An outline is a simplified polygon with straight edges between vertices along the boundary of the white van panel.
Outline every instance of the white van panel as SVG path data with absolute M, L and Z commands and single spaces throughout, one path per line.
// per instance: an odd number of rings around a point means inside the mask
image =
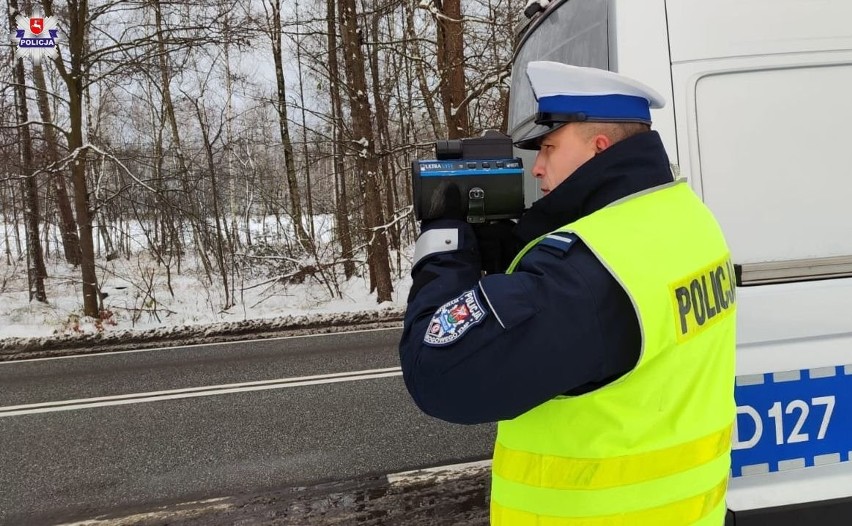
M 755 57 L 675 65 L 673 69 L 679 129 L 689 132 L 681 135 L 680 151 L 682 163 L 688 162 L 687 175 L 722 225 L 737 264 L 800 260 L 852 255 L 852 150 L 849 133 L 839 133 L 838 124 L 852 122 L 852 97 L 848 96 L 852 80 L 852 54 L 825 53 L 812 55 Z
M 667 4 L 672 62 L 678 62 L 716 58 L 765 54 L 852 49 L 852 0 L 668 0 Z
M 736 511 L 821 501 L 848 496 L 852 485 L 852 463 L 848 462 L 812 468 L 730 479 L 726 501 L 729 508 Z
M 779 371 L 852 363 L 852 278 L 818 281 L 805 281 L 797 283 L 779 283 L 767 286 L 751 287 L 740 287 L 737 291 L 737 340 L 744 354 L 750 354 L 751 348 L 765 345 L 778 347 L 778 341 L 793 346 L 797 341 L 822 346 L 830 346 L 833 338 L 846 337 L 845 348 L 828 363 L 814 364 L 816 357 L 799 346 L 791 353 L 796 361 L 787 361 L 780 349 L 768 349 L 774 357 L 771 363 L 765 364 L 756 371 L 753 364 L 746 368 L 742 355 L 737 365 L 737 375 Z M 813 342 L 812 338 L 820 338 L 820 342 Z

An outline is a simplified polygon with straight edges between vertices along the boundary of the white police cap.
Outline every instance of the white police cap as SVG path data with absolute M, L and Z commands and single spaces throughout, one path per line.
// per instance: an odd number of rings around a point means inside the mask
M 513 131 L 513 140 L 516 147 L 523 149 L 539 149 L 539 139 L 569 122 L 628 122 L 651 123 L 650 109 L 662 108 L 665 104 L 663 97 L 652 88 L 631 78 L 602 69 L 575 66 L 551 61 L 533 61 L 527 65 L 527 76 L 538 104 L 537 113 Z

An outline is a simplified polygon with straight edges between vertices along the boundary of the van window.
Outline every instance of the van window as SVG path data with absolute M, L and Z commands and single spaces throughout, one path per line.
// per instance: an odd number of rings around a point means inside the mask
M 566 63 L 574 65 L 608 69 L 607 8 L 607 0 L 570 0 L 551 7 L 530 25 L 517 50 L 513 66 L 508 128 L 513 136 L 519 130 L 515 130 L 527 120 L 532 118 L 536 111 L 536 102 L 525 73 L 527 64 L 530 60 L 547 60 Z
M 508 116 L 508 132 L 513 137 L 521 136 L 533 126 L 537 105 L 526 75 L 526 65 L 531 60 L 548 60 L 580 66 L 608 69 L 608 58 L 609 54 L 607 28 L 608 9 L 606 0 L 565 0 L 551 5 L 547 10 L 525 27 L 513 62 L 511 92 Z M 535 152 L 515 149 L 515 154 L 521 158 L 527 175 L 524 179 L 525 205 L 530 206 L 540 195 L 540 190 L 535 179 L 528 175 L 535 158 Z
M 694 86 L 701 187 L 705 202 L 714 212 L 725 232 L 735 261 L 742 266 L 742 284 L 801 280 L 852 275 L 852 151 L 849 128 L 852 117 L 852 98 L 848 95 L 852 80 L 852 65 L 842 64 L 726 72 L 701 77 Z

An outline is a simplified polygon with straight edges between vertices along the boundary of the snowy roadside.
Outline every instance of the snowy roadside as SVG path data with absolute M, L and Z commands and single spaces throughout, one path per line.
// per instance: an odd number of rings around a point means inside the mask
M 0 361 L 126 350 L 157 346 L 175 346 L 224 342 L 250 338 L 257 339 L 285 336 L 293 336 L 395 327 L 401 327 L 404 310 L 397 306 L 376 310 L 345 313 L 329 313 L 196 325 L 168 326 L 144 330 L 119 330 L 25 338 L 10 338 L 0 339 Z
M 108 262 L 102 267 L 99 282 L 102 298 L 101 319 L 83 317 L 81 311 L 81 288 L 77 270 L 55 259 L 49 262 L 49 277 L 46 281 L 48 300 L 46 304 L 28 300 L 26 273 L 17 268 L 0 265 L 0 360 L 49 357 L 58 355 L 125 350 L 156 346 L 170 346 L 231 341 L 238 339 L 326 333 L 400 326 L 411 281 L 408 275 L 408 257 L 401 258 L 401 267 L 394 275 L 392 300 L 378 304 L 375 293 L 369 291 L 368 276 L 356 275 L 348 279 L 341 275 L 309 276 L 299 282 L 271 278 L 269 269 L 255 267 L 244 270 L 243 279 L 232 283 L 233 292 L 228 295 L 207 280 L 193 259 L 187 258 L 182 273 L 170 275 L 143 253 L 127 259 L 122 258 Z

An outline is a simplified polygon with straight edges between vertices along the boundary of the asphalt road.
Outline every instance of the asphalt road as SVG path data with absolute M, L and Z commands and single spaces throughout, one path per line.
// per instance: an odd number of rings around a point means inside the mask
M 411 402 L 398 371 L 397 344 L 400 332 L 396 329 L 17 362 L 0 363 L 0 524 L 51 524 L 169 503 L 236 495 L 253 495 L 287 488 L 483 459 L 490 455 L 494 426 L 454 426 L 423 415 Z

